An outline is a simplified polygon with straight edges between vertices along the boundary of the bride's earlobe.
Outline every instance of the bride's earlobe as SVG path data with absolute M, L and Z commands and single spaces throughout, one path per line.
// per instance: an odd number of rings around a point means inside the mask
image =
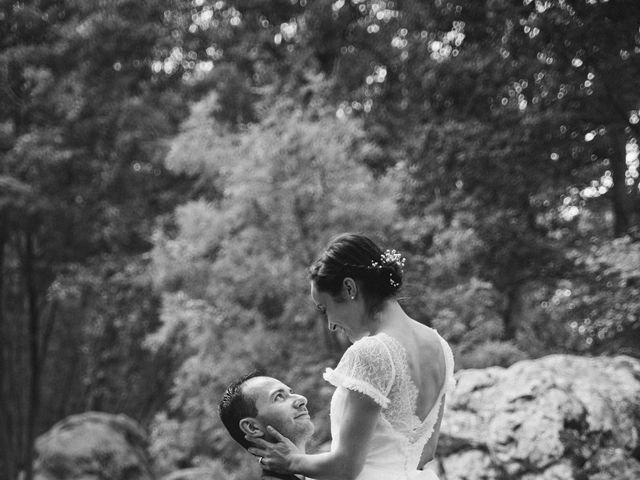
M 357 286 L 355 282 L 352 278 L 348 277 L 343 280 L 343 284 L 344 290 L 347 296 L 352 300 L 354 300 L 357 294 Z

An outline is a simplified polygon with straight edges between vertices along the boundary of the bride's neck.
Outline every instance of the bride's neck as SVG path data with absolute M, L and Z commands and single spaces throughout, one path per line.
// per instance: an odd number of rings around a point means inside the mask
M 398 301 L 394 299 L 389 299 L 383 304 L 381 309 L 375 316 L 373 324 L 374 326 L 371 333 L 374 334 L 381 332 L 391 331 L 405 326 L 407 322 L 411 321 L 410 317 L 405 313 Z

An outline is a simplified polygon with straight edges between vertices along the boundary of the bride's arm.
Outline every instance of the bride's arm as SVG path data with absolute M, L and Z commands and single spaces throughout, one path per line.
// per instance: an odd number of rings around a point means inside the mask
M 301 474 L 319 480 L 354 480 L 362 470 L 372 435 L 376 425 L 381 407 L 369 397 L 348 389 L 345 402 L 343 418 L 339 429 L 336 447 L 329 452 L 309 455 L 296 452 L 292 447 L 291 442 L 287 442 L 279 433 L 273 435 L 280 440 L 276 445 L 260 439 L 256 443 L 260 447 L 248 449 L 252 454 L 263 457 L 263 463 L 268 469 L 277 471 Z M 271 434 L 275 431 L 270 429 Z

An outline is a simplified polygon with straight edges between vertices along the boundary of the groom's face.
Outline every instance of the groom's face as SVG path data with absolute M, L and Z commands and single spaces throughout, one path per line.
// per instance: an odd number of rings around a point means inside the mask
M 257 425 L 268 440 L 270 438 L 266 431 L 266 426 L 272 426 L 282 434 L 294 442 L 308 439 L 315 430 L 306 407 L 308 401 L 304 396 L 296 394 L 286 385 L 274 378 L 262 376 L 247 380 L 243 388 L 243 394 L 249 396 L 254 399 L 257 412 L 255 419 Z

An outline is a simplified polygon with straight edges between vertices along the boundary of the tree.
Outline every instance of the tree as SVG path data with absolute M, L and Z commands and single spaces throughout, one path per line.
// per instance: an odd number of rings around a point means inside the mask
M 0 85 L 0 177 L 3 187 L 0 207 L 0 326 L 3 333 L 0 345 L 2 399 L 0 468 L 5 479 L 16 479 L 22 470 L 27 480 L 32 478 L 33 440 L 47 426 L 41 413 L 42 395 L 52 393 L 50 379 L 43 376 L 51 359 L 49 355 L 65 332 L 57 327 L 67 322 L 71 309 L 55 292 L 56 281 L 86 271 L 77 267 L 101 256 L 138 255 L 150 247 L 148 236 L 155 217 L 173 203 L 174 193 L 165 194 L 169 185 L 180 195 L 189 182 L 169 175 L 160 162 L 163 152 L 161 137 L 170 134 L 180 118 L 179 97 L 174 89 L 182 77 L 151 68 L 163 59 L 159 45 L 167 41 L 172 26 L 164 22 L 164 12 L 171 2 L 138 3 L 124 0 L 107 4 L 41 1 L 3 2 L 0 11 Z M 57 420 L 47 416 L 47 423 Z
M 228 2 L 211 14 L 222 30 L 209 29 L 221 61 L 237 65 L 249 84 L 270 92 L 288 91 L 304 105 L 318 98 L 335 106 L 338 114 L 362 118 L 369 139 L 378 147 L 365 162 L 377 172 L 398 163 L 410 176 L 403 198 L 404 213 L 430 223 L 429 217 L 442 215 L 447 230 L 460 211 L 477 218 L 474 227 L 485 248 L 477 258 L 483 268 L 482 278 L 494 284 L 506 299 L 502 314 L 505 338 L 514 338 L 519 327 L 518 314 L 527 285 L 548 279 L 557 281 L 574 266 L 563 250 L 591 234 L 576 229 L 575 212 L 600 214 L 606 223 L 610 211 L 614 220 L 600 234 L 624 235 L 636 231 L 639 194 L 637 169 L 626 165 L 626 149 L 636 141 L 638 93 L 632 86 L 638 74 L 638 4 L 629 0 L 610 2 L 563 1 L 482 2 L 429 2 L 372 0 L 329 2 Z M 327 88 L 320 91 L 307 88 L 312 71 L 326 80 Z M 257 39 L 250 48 L 232 48 L 247 39 Z M 429 238 L 419 241 L 428 248 Z
M 331 341 L 309 302 L 306 269 L 330 237 L 343 231 L 360 230 L 383 235 L 393 228 L 396 213 L 395 196 L 398 183 L 391 175 L 377 179 L 358 161 L 372 146 L 366 141 L 358 121 L 340 120 L 325 111 L 304 111 L 289 102 L 277 104 L 261 122 L 239 132 L 229 130 L 209 113 L 217 108 L 217 94 L 213 93 L 196 104 L 180 135 L 174 140 L 167 162 L 174 171 L 196 171 L 222 193 L 219 199 L 191 201 L 175 209 L 175 225 L 156 234 L 153 257 L 156 286 L 163 296 L 162 328 L 148 340 L 153 345 L 172 345 L 183 360 L 176 379 L 168 417 L 159 417 L 154 431 L 172 430 L 170 423 L 178 421 L 183 431 L 192 432 L 183 452 L 162 453 L 175 461 L 183 455 L 187 463 L 194 454 L 232 458 L 236 456 L 215 411 L 225 385 L 235 376 L 259 366 L 308 394 L 313 411 L 326 410 L 328 400 L 317 371 L 317 363 L 329 363 L 344 347 Z M 158 449 L 166 448 L 162 435 L 156 434 Z
M 432 23 L 426 28 L 405 26 L 400 61 L 385 66 L 386 76 L 370 115 L 396 133 L 399 125 L 411 125 L 411 135 L 401 135 L 411 181 L 403 202 L 407 214 L 425 218 L 442 215 L 441 231 L 455 230 L 459 217 L 465 217 L 483 245 L 476 259 L 482 278 L 498 288 L 505 298 L 503 313 L 505 338 L 514 338 L 520 326 L 523 296 L 530 285 L 560 281 L 580 272 L 566 248 L 586 245 L 588 236 L 633 233 L 637 227 L 638 174 L 627 160 L 625 146 L 636 145 L 636 110 L 640 100 L 631 80 L 638 75 L 638 5 L 633 2 L 524 2 L 520 4 L 499 1 L 483 4 L 435 3 L 431 11 Z M 576 216 L 598 215 L 602 222 L 580 221 Z M 439 230 L 430 230 L 423 243 L 427 246 Z M 397 114 L 384 107 L 389 104 L 403 106 Z M 614 222 L 607 224 L 607 212 L 613 213 Z

